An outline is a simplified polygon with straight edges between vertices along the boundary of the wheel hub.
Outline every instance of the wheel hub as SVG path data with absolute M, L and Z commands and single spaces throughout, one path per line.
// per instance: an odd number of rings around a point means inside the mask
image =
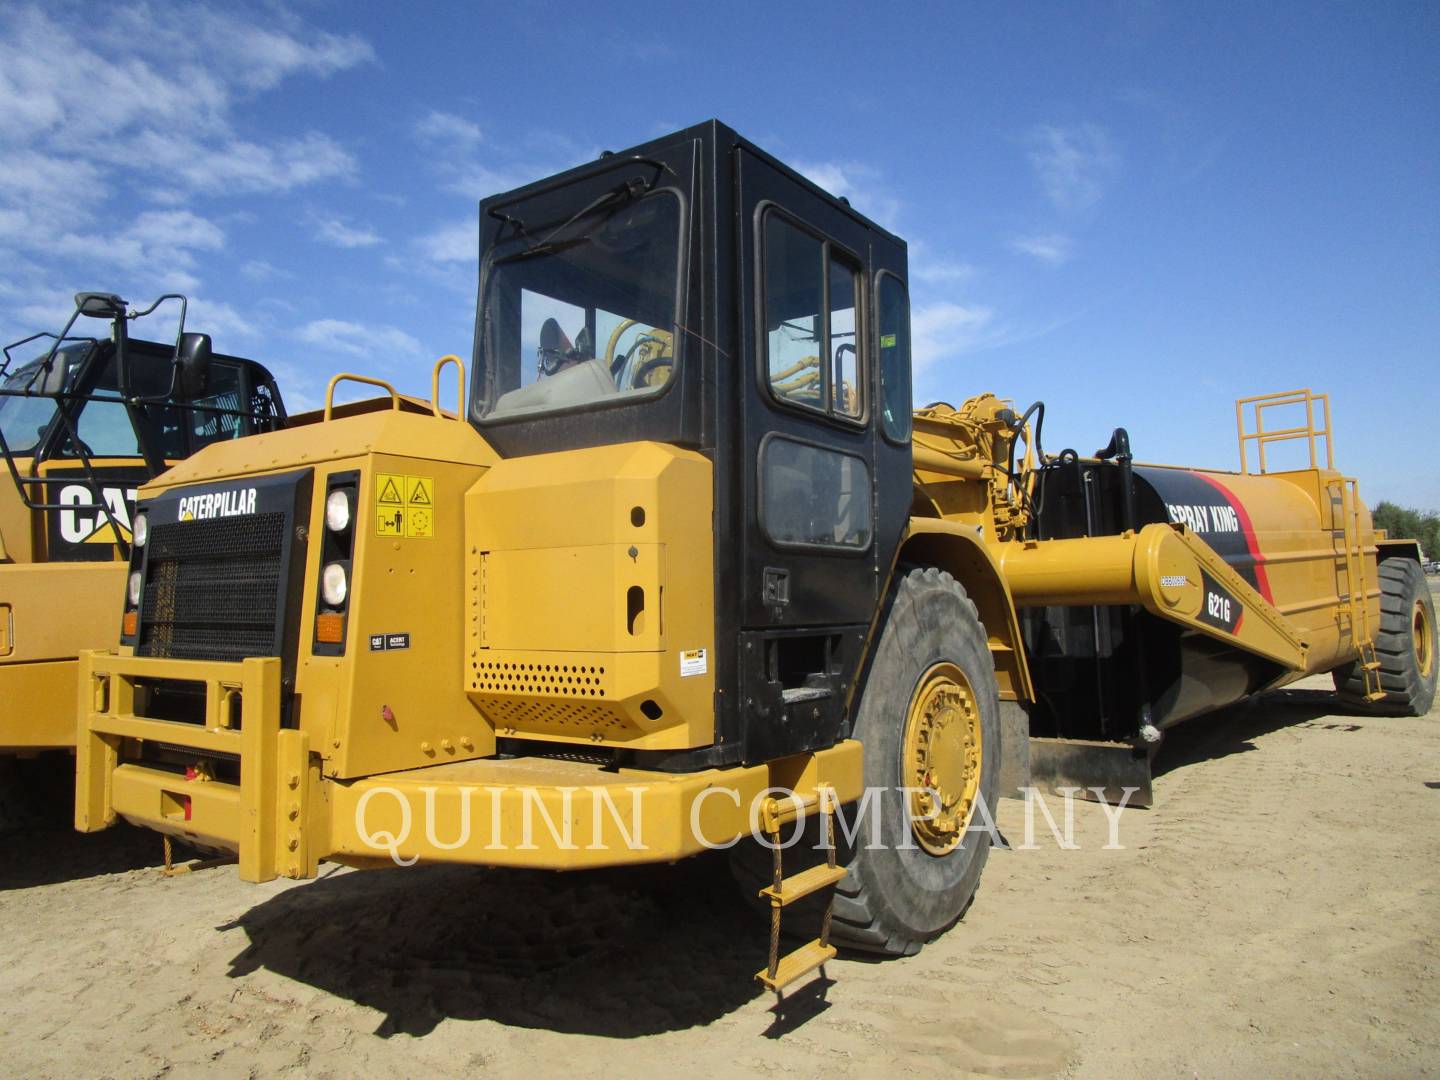
M 922 848 L 934 855 L 944 855 L 959 845 L 974 813 L 979 787 L 982 757 L 981 724 L 975 696 L 966 675 L 954 664 L 943 663 L 932 668 L 920 681 L 909 708 L 904 743 L 904 780 L 909 789 L 909 808 L 913 835 Z
M 1412 637 L 1417 667 L 1422 676 L 1429 677 L 1434 660 L 1434 645 L 1428 611 L 1423 599 L 1417 599 L 1414 610 Z

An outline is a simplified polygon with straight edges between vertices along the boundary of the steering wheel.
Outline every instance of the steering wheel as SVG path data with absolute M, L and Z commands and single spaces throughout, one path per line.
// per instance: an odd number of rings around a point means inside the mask
M 622 354 L 617 362 L 615 351 L 621 338 L 625 332 L 638 324 L 638 320 L 632 319 L 621 320 L 609 337 L 603 360 L 613 376 L 618 377 L 621 368 L 629 356 L 629 352 Z
M 668 369 L 673 368 L 674 361 L 672 354 L 663 353 L 642 362 L 635 371 L 630 381 L 632 388 L 637 389 L 661 385 L 669 379 Z M 665 376 L 657 380 L 653 378 L 656 373 L 667 369 Z
M 621 322 L 611 334 L 604 355 L 604 362 L 618 386 L 628 369 L 633 369 L 620 390 L 641 389 L 662 384 L 669 378 L 668 371 L 674 365 L 673 334 L 653 326 L 637 335 L 630 348 L 617 356 L 616 352 L 620 340 L 627 331 L 641 324 L 639 320 L 629 319 Z M 663 378 L 656 380 L 656 374 L 662 371 L 668 372 Z

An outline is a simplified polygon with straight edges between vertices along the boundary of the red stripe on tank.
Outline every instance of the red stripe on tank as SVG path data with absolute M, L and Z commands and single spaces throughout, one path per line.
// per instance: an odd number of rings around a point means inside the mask
M 1239 499 L 1222 483 L 1212 475 L 1193 471 L 1192 474 L 1215 488 L 1235 511 L 1240 522 L 1247 549 L 1253 560 L 1257 589 L 1265 600 L 1273 605 L 1274 601 L 1264 564 L 1265 558 L 1256 545 L 1254 527 L 1243 502 Z

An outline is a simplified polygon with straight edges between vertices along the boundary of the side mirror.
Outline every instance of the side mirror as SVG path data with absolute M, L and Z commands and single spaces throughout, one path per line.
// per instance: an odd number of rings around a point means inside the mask
M 176 350 L 176 363 L 179 375 L 177 391 L 183 400 L 191 401 L 203 395 L 207 385 L 212 353 L 212 341 L 208 334 L 187 332 L 182 335 Z
M 94 318 L 113 319 L 123 317 L 126 312 L 126 302 L 116 294 L 82 292 L 75 295 L 76 308 L 79 314 Z

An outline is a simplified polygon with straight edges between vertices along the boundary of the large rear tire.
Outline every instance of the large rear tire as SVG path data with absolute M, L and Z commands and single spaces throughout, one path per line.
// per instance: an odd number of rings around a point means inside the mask
M 1376 658 L 1380 663 L 1380 683 L 1387 696 L 1378 702 L 1366 702 L 1363 674 L 1358 662 L 1352 662 L 1332 672 L 1337 692 L 1345 704 L 1381 715 L 1424 716 L 1434 703 L 1439 667 L 1437 660 L 1436 616 L 1428 584 L 1418 563 L 1409 558 L 1395 558 L 1380 563 L 1378 574 L 1381 591 L 1381 614 L 1379 631 L 1375 638 Z

